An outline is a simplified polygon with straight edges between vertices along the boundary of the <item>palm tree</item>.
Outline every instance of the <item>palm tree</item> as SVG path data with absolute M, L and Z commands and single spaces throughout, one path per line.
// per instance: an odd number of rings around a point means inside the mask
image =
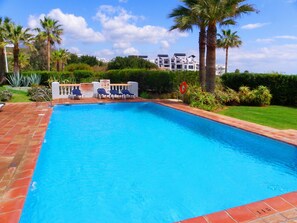
M 229 48 L 238 47 L 242 44 L 242 42 L 237 34 L 237 32 L 231 32 L 231 30 L 229 29 L 227 30 L 222 30 L 222 34 L 218 34 L 217 45 L 217 47 L 225 49 L 226 53 L 225 60 L 225 73 L 227 73 L 228 69 L 228 52 Z
M 246 0 L 201 0 L 200 4 L 196 4 L 193 9 L 197 13 L 203 18 L 207 21 L 207 44 L 206 67 L 206 91 L 213 93 L 215 88 L 216 63 L 216 56 L 217 24 L 235 24 L 235 19 L 244 14 L 256 11 L 252 5 L 248 4 L 243 4 Z
M 200 13 L 194 13 L 196 12 L 191 9 L 196 5 L 194 4 L 199 4 L 199 1 L 195 0 L 180 0 L 186 5 L 184 6 L 179 6 L 172 11 L 169 15 L 168 17 L 170 18 L 174 18 L 174 23 L 175 23 L 170 29 L 170 31 L 177 29 L 182 32 L 189 31 L 193 31 L 193 27 L 195 27 L 195 26 L 200 30 L 199 35 L 199 76 L 200 84 L 203 90 L 205 87 L 205 72 L 206 74 L 205 65 L 205 57 L 206 35 L 206 21 L 198 14 Z
M 0 19 L 0 84 L 4 78 L 6 69 L 5 71 L 6 64 L 5 66 L 5 48 L 4 48 L 6 44 L 5 41 L 6 33 L 7 35 L 5 28 L 6 24 L 10 23 L 12 21 L 9 18 L 5 17 L 4 20 L 1 16 Z
M 14 70 L 14 74 L 18 76 L 20 68 L 19 65 L 20 45 L 24 45 L 32 49 L 34 48 L 32 42 L 34 39 L 33 35 L 29 33 L 30 29 L 28 28 L 24 29 L 22 26 L 14 24 L 15 23 L 8 23 L 5 25 L 5 29 L 7 33 L 5 40 L 6 40 L 6 43 L 14 45 L 13 50 Z
M 59 25 L 57 20 L 52 19 L 48 17 L 44 17 L 43 21 L 41 18 L 40 22 L 42 29 L 38 28 L 35 29 L 39 32 L 38 37 L 42 40 L 46 40 L 47 48 L 47 68 L 49 72 L 50 70 L 50 63 L 51 49 L 51 45 L 53 45 L 57 42 L 59 45 L 61 42 L 61 35 L 63 34 L 63 30 L 61 27 L 61 25 Z
M 53 62 L 54 60 L 56 67 L 56 69 L 58 72 L 62 70 L 63 72 L 64 68 L 64 65 L 68 62 L 66 61 L 70 58 L 70 54 L 67 50 L 63 49 L 61 49 L 54 51 L 52 54 Z

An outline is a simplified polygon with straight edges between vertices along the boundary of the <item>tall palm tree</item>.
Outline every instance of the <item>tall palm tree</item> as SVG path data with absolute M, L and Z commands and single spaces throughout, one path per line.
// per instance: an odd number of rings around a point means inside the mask
M 226 54 L 225 57 L 225 73 L 227 73 L 228 69 L 228 52 L 229 48 L 238 47 L 242 44 L 242 42 L 237 34 L 237 32 L 231 32 L 231 30 L 229 29 L 227 30 L 222 30 L 222 34 L 218 34 L 217 45 L 220 49 L 221 48 L 225 49 Z
M 216 56 L 217 24 L 230 24 L 235 23 L 235 19 L 244 14 L 256 11 L 252 5 L 248 4 L 244 4 L 245 0 L 201 0 L 201 3 L 194 6 L 194 11 L 202 16 L 207 22 L 207 43 L 206 66 L 206 91 L 213 93 L 215 88 L 216 63 Z
M 196 5 L 194 4 L 199 4 L 199 1 L 195 0 L 180 0 L 186 5 L 184 6 L 179 6 L 172 11 L 168 16 L 170 18 L 174 18 L 174 23 L 175 23 L 170 29 L 170 31 L 177 29 L 182 32 L 189 31 L 193 31 L 193 27 L 195 27 L 195 26 L 200 30 L 199 35 L 199 76 L 200 84 L 203 90 L 205 87 L 205 72 L 206 74 L 205 65 L 205 57 L 206 35 L 206 21 L 198 14 L 200 13 L 194 13 L 196 12 L 191 9 Z
M 4 78 L 4 76 L 6 71 L 5 68 L 6 68 L 5 63 L 5 50 L 4 48 L 6 44 L 5 42 L 5 38 L 7 33 L 5 29 L 6 24 L 10 23 L 12 21 L 9 18 L 5 17 L 4 20 L 1 16 L 0 19 L 0 84 Z
M 30 48 L 31 49 L 33 49 L 33 44 L 34 36 L 28 32 L 31 30 L 27 27 L 26 29 L 19 25 L 17 25 L 13 23 L 8 23 L 5 25 L 5 29 L 7 33 L 6 38 L 6 43 L 14 45 L 13 49 L 14 69 L 14 74 L 19 74 L 20 67 L 19 66 L 19 61 L 20 45 L 24 45 Z
M 38 28 L 35 29 L 39 32 L 38 36 L 41 40 L 45 40 L 47 45 L 47 68 L 49 72 L 50 70 L 50 65 L 51 49 L 51 45 L 53 45 L 56 43 L 60 44 L 62 39 L 61 38 L 62 33 L 63 35 L 63 30 L 57 20 L 52 19 L 48 17 L 44 17 L 43 21 L 42 19 L 40 20 L 41 28 L 42 29 Z
M 61 49 L 54 51 L 52 54 L 53 62 L 54 60 L 56 67 L 56 69 L 59 73 L 59 71 L 63 71 L 64 69 L 65 64 L 66 64 L 68 59 L 70 58 L 70 54 L 67 50 L 63 49 Z

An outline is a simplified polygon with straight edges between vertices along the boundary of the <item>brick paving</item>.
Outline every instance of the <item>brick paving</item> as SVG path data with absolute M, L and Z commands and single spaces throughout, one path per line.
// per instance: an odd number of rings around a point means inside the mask
M 18 223 L 24 203 L 30 184 L 33 173 L 50 117 L 53 109 L 49 108 L 47 103 L 7 103 L 0 115 L 0 218 L 0 223 Z M 230 222 L 271 223 L 276 222 L 297 223 L 297 191 L 276 197 L 215 213 L 182 221 L 182 223 L 226 223 Z M 297 146 L 297 130 L 278 130 L 212 113 L 189 107 L 180 103 L 176 103 L 163 100 L 156 100 L 155 102 L 168 106 L 227 124 L 273 138 L 289 143 L 293 145 Z M 94 98 L 84 98 L 80 100 L 75 100 L 63 99 L 55 100 L 53 104 L 78 103 L 91 103 L 129 101 L 145 101 L 141 99 L 125 100 L 115 100 L 105 99 L 101 100 Z

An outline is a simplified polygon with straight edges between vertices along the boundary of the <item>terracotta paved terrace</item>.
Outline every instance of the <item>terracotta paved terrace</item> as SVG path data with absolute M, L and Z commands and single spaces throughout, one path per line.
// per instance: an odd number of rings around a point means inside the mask
M 49 108 L 47 103 L 7 103 L 0 115 L 0 218 L 0 223 L 15 223 L 19 222 L 20 216 L 29 187 L 36 163 L 44 137 L 53 108 Z M 276 223 L 283 222 L 290 223 L 297 222 L 297 191 L 287 194 L 242 206 L 233 208 L 223 211 L 182 221 L 182 223 L 236 223 L 240 222 L 261 223 Z M 278 130 L 239 120 L 189 107 L 180 103 L 169 102 L 164 100 L 155 102 L 171 107 L 234 126 L 239 128 L 248 130 L 262 135 L 280 140 L 297 146 L 297 131 L 293 130 Z M 84 98 L 80 100 L 72 100 L 66 99 L 54 101 L 54 104 L 76 103 L 116 102 L 120 100 L 101 100 L 93 98 L 88 99 Z M 132 101 L 144 101 L 139 98 Z

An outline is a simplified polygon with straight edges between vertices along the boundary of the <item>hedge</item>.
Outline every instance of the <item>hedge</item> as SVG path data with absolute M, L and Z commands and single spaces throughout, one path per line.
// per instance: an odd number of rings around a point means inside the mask
M 170 93 L 178 90 L 178 87 L 181 82 L 185 81 L 189 84 L 198 84 L 198 72 L 188 71 L 177 71 L 157 70 L 135 69 L 122 69 L 120 70 L 111 70 L 104 72 L 97 72 L 86 70 L 77 70 L 72 72 L 68 71 L 61 72 L 51 71 L 34 71 L 22 72 L 21 74 L 25 76 L 33 74 L 37 74 L 42 76 L 41 85 L 48 85 L 49 79 L 52 81 L 58 81 L 62 83 L 74 83 L 72 82 L 80 83 L 98 81 L 101 79 L 110 79 L 112 83 L 125 83 L 129 81 L 135 81 L 139 83 L 139 92 L 150 92 L 162 94 L 163 93 Z
M 112 83 L 118 83 L 130 81 L 135 81 L 139 83 L 139 92 L 153 92 L 161 94 L 162 93 L 169 93 L 174 91 L 178 89 L 178 85 L 183 81 L 187 81 L 190 84 L 195 82 L 197 85 L 198 77 L 198 73 L 189 71 L 180 72 L 176 72 L 163 70 L 156 70 L 134 69 L 124 69 L 120 70 L 110 70 L 101 74 L 99 78 L 110 79 Z
M 228 73 L 221 76 L 224 85 L 237 91 L 238 91 L 241 86 L 247 86 L 254 89 L 261 85 L 268 87 L 272 95 L 272 99 L 271 103 L 277 105 L 290 105 L 297 106 L 297 75 L 292 75 L 270 74 L 264 74 L 242 73 L 243 74 Z

